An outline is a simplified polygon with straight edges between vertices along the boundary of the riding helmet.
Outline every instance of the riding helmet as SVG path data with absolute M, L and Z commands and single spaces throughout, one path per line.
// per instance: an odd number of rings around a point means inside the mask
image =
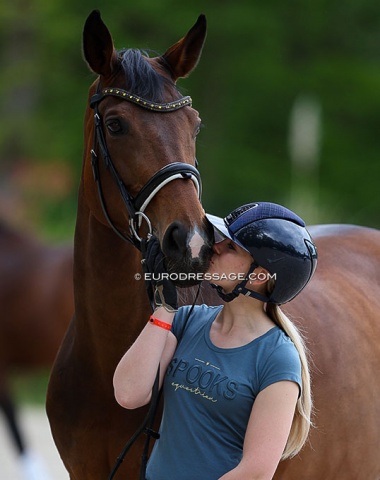
M 250 254 L 253 258 L 255 267 L 260 266 L 266 269 L 275 279 L 274 290 L 265 298 L 259 299 L 277 304 L 283 304 L 293 299 L 307 285 L 315 271 L 317 263 L 317 249 L 302 219 L 292 211 L 280 205 L 267 202 L 256 202 L 239 207 L 223 219 L 212 215 L 207 214 L 208 219 L 214 227 L 214 232 L 231 239 Z M 236 294 L 241 293 L 258 297 L 245 287 L 246 280 L 243 285 L 237 286 Z

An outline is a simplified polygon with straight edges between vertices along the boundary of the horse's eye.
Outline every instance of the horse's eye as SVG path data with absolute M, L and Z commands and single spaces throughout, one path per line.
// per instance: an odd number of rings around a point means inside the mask
M 116 134 L 124 132 L 121 124 L 119 120 L 115 119 L 111 119 L 106 122 L 106 126 L 108 130 L 111 134 Z

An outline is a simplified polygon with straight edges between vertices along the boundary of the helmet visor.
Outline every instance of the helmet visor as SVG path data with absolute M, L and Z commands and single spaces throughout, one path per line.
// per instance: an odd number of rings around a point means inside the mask
M 210 214 L 206 214 L 206 216 L 209 221 L 213 226 L 214 230 L 214 239 L 215 243 L 218 243 L 222 241 L 226 238 L 233 240 L 233 239 L 226 226 L 223 219 L 219 217 Z
M 224 219 L 210 214 L 206 214 L 206 216 L 209 221 L 213 226 L 214 230 L 214 243 L 218 243 L 228 238 L 230 239 L 240 247 L 250 253 L 245 246 L 241 244 L 237 238 L 229 230 L 225 223 Z

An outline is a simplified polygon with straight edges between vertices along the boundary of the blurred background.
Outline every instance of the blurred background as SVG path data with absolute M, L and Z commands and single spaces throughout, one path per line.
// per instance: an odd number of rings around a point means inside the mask
M 278 202 L 296 210 L 308 223 L 353 223 L 379 228 L 380 127 L 380 4 L 372 0 L 300 0 L 267 2 L 262 0 L 210 0 L 206 1 L 142 0 L 136 2 L 95 0 L 3 0 L 0 7 L 0 220 L 47 245 L 72 245 L 75 224 L 77 191 L 81 169 L 83 120 L 88 88 L 95 78 L 82 59 L 81 38 L 83 25 L 89 13 L 96 7 L 113 35 L 116 48 L 140 47 L 162 53 L 188 31 L 201 13 L 207 14 L 208 35 L 200 63 L 190 77 L 179 82 L 182 93 L 192 95 L 194 107 L 200 112 L 204 127 L 197 141 L 197 155 L 203 182 L 203 202 L 207 211 L 222 216 L 241 204 L 257 200 Z M 43 374 L 31 384 L 12 376 L 12 387 L 21 402 L 43 403 L 47 376 Z
M 84 22 L 91 9 L 99 8 L 103 19 L 113 34 L 116 47 L 141 47 L 162 53 L 191 27 L 201 12 L 207 15 L 208 35 L 202 58 L 196 70 L 188 79 L 179 81 L 183 93 L 193 96 L 194 107 L 201 112 L 204 128 L 199 137 L 197 150 L 204 187 L 203 203 L 208 211 L 222 215 L 244 202 L 266 200 L 282 203 L 296 209 L 308 223 L 343 222 L 379 227 L 380 126 L 380 5 L 372 0 L 321 0 L 274 2 L 243 0 L 232 1 L 217 0 L 180 2 L 172 0 L 107 1 L 73 0 L 3 0 L 0 10 L 1 93 L 0 98 L 0 216 L 51 241 L 72 240 L 75 220 L 76 196 L 81 166 L 82 144 L 82 123 L 88 87 L 94 78 L 83 61 L 81 53 L 81 35 Z

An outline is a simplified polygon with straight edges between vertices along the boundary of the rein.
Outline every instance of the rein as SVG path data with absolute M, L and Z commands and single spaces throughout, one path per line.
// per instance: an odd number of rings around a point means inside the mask
M 192 180 L 196 188 L 200 200 L 201 196 L 201 178 L 197 168 L 189 164 L 178 162 L 171 163 L 158 170 L 146 183 L 134 198 L 130 195 L 111 159 L 107 146 L 102 126 L 102 121 L 99 111 L 98 105 L 106 96 L 114 96 L 148 110 L 159 113 L 169 113 L 193 104 L 190 96 L 183 97 L 175 101 L 164 103 L 158 103 L 147 100 L 122 89 L 114 88 L 105 88 L 100 91 L 99 84 L 97 91 L 90 99 L 90 107 L 94 109 L 94 140 L 91 152 L 91 160 L 94 178 L 97 188 L 99 198 L 103 212 L 108 223 L 115 233 L 122 239 L 130 243 L 140 250 L 142 238 L 139 236 L 138 232 L 143 220 L 147 223 L 148 229 L 147 239 L 152 235 L 152 226 L 150 220 L 144 212 L 156 193 L 170 182 L 177 179 L 188 179 Z M 99 167 L 99 160 L 96 151 L 98 146 L 106 168 L 111 174 L 118 188 L 129 215 L 129 235 L 119 230 L 114 224 L 108 212 L 102 188 Z

